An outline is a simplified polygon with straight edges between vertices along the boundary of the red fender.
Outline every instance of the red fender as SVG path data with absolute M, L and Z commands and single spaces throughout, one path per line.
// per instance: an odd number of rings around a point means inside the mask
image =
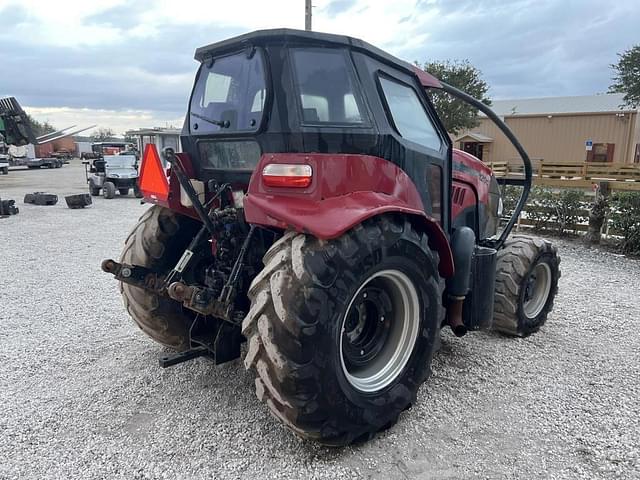
M 428 234 L 432 245 L 440 255 L 439 273 L 444 277 L 452 277 L 454 270 L 453 258 L 447 237 L 438 222 L 425 214 L 423 204 L 414 184 L 404 171 L 385 159 L 364 155 L 318 154 L 288 154 L 264 154 L 252 176 L 244 204 L 246 220 L 250 223 L 307 233 L 325 240 L 336 238 L 368 218 L 387 212 L 398 212 L 412 215 Z M 266 187 L 261 179 L 264 166 L 274 163 L 311 165 L 313 172 L 311 186 L 305 188 Z

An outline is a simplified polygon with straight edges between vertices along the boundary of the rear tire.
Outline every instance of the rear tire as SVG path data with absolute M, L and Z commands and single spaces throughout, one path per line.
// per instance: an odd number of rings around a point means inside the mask
M 166 272 L 173 268 L 198 229 L 197 222 L 160 206 L 152 206 L 140 218 L 137 224 L 127 238 L 120 260 L 123 263 L 142 266 L 161 272 Z M 121 282 L 120 287 L 126 309 L 140 329 L 157 342 L 178 351 L 189 348 L 189 329 L 195 316 L 188 310 L 183 310 L 182 305 L 174 300 Z
M 115 185 L 111 182 L 105 182 L 102 187 L 103 193 L 103 197 L 106 199 L 113 199 L 115 196 L 116 189 Z
M 442 303 L 442 284 L 437 273 L 438 255 L 429 249 L 427 237 L 419 233 L 403 218 L 382 217 L 366 221 L 336 240 L 324 241 L 307 235 L 290 232 L 272 246 L 264 257 L 265 268 L 254 280 L 249 290 L 252 306 L 243 323 L 243 332 L 249 343 L 244 367 L 256 371 L 256 394 L 268 407 L 273 415 L 303 438 L 315 440 L 327 445 L 338 446 L 369 439 L 377 432 L 396 423 L 400 414 L 415 402 L 417 390 L 429 375 L 431 358 L 444 314 Z M 372 293 L 365 303 L 367 291 Z
M 524 337 L 537 332 L 544 324 L 553 307 L 554 300 L 558 290 L 558 283 L 561 273 L 559 268 L 560 258 L 557 254 L 557 249 L 549 241 L 517 234 L 507 241 L 502 249 L 498 251 L 493 329 L 509 335 Z

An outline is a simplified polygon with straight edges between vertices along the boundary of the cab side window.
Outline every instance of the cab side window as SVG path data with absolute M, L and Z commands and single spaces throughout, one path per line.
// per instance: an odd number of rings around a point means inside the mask
M 406 84 L 384 77 L 379 77 L 380 84 L 394 125 L 398 133 L 405 139 L 435 150 L 440 150 L 442 141 L 436 129 L 424 108 L 414 88 Z
M 295 82 L 299 97 L 302 110 L 303 124 L 334 124 L 363 125 L 366 120 L 361 98 L 357 90 L 352 66 L 346 51 L 342 49 L 294 48 L 292 56 Z

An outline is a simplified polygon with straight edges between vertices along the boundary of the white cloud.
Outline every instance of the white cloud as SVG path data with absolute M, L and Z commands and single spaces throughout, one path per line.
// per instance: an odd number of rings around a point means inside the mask
M 185 117 L 167 118 L 159 117 L 157 113 L 149 110 L 124 110 L 82 109 L 63 107 L 55 107 L 47 108 L 23 106 L 26 111 L 39 121 L 46 121 L 60 129 L 73 125 L 78 125 L 78 128 L 88 127 L 96 124 L 95 128 L 82 133 L 82 135 L 88 135 L 100 127 L 109 127 L 118 135 L 123 135 L 127 130 L 152 127 L 170 127 L 181 128 Z
M 17 25 L 17 33 L 24 36 L 26 41 L 36 44 L 42 42 L 52 45 L 77 47 L 83 45 L 95 45 L 115 43 L 120 40 L 117 30 L 101 26 L 83 24 L 86 18 L 102 10 L 125 3 L 124 0 L 92 0 L 88 2 L 81 0 L 48 1 L 34 0 L 0 0 L 0 10 L 19 7 L 27 11 L 29 15 L 29 22 L 22 25 Z
M 304 28 L 304 0 L 235 0 L 231 2 L 204 0 L 57 0 L 0 0 L 0 14 L 3 20 L 0 32 L 0 63 L 7 70 L 21 74 L 3 78 L 0 93 L 13 95 L 27 105 L 36 118 L 52 120 L 57 127 L 75 123 L 98 124 L 120 131 L 132 127 L 162 126 L 168 121 L 175 122 L 186 105 L 195 69 L 191 54 L 196 47 L 251 30 L 282 27 Z M 620 0 L 598 15 L 598 0 L 560 0 L 540 2 L 533 0 L 394 0 L 314 0 L 314 30 L 348 35 L 363 39 L 407 61 L 466 57 L 483 71 L 494 97 L 585 94 L 606 90 L 610 79 L 609 64 L 616 61 L 616 54 L 637 43 L 637 20 L 640 16 L 639 0 Z

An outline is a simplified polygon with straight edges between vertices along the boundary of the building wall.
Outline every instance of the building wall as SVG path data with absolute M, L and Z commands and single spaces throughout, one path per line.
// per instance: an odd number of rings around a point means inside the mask
M 635 149 L 634 131 L 636 136 L 640 137 L 637 113 L 625 112 L 624 117 L 619 117 L 612 113 L 596 114 L 571 114 L 553 115 L 550 119 L 546 116 L 522 116 L 504 117 L 505 122 L 523 145 L 532 159 L 543 159 L 547 161 L 582 162 L 586 159 L 585 141 L 591 140 L 595 143 L 614 143 L 615 147 L 613 158 L 614 162 L 632 162 Z M 496 161 L 510 161 L 519 164 L 519 158 L 515 150 L 507 139 L 489 119 L 483 118 L 480 126 L 470 130 L 494 138 L 492 143 L 484 146 L 483 160 L 487 162 Z
M 154 144 L 160 153 L 164 147 L 169 147 L 174 148 L 176 152 L 182 152 L 181 144 L 179 135 L 175 134 L 169 134 L 156 133 L 149 135 L 138 135 L 138 147 L 140 152 L 143 152 L 147 144 Z

